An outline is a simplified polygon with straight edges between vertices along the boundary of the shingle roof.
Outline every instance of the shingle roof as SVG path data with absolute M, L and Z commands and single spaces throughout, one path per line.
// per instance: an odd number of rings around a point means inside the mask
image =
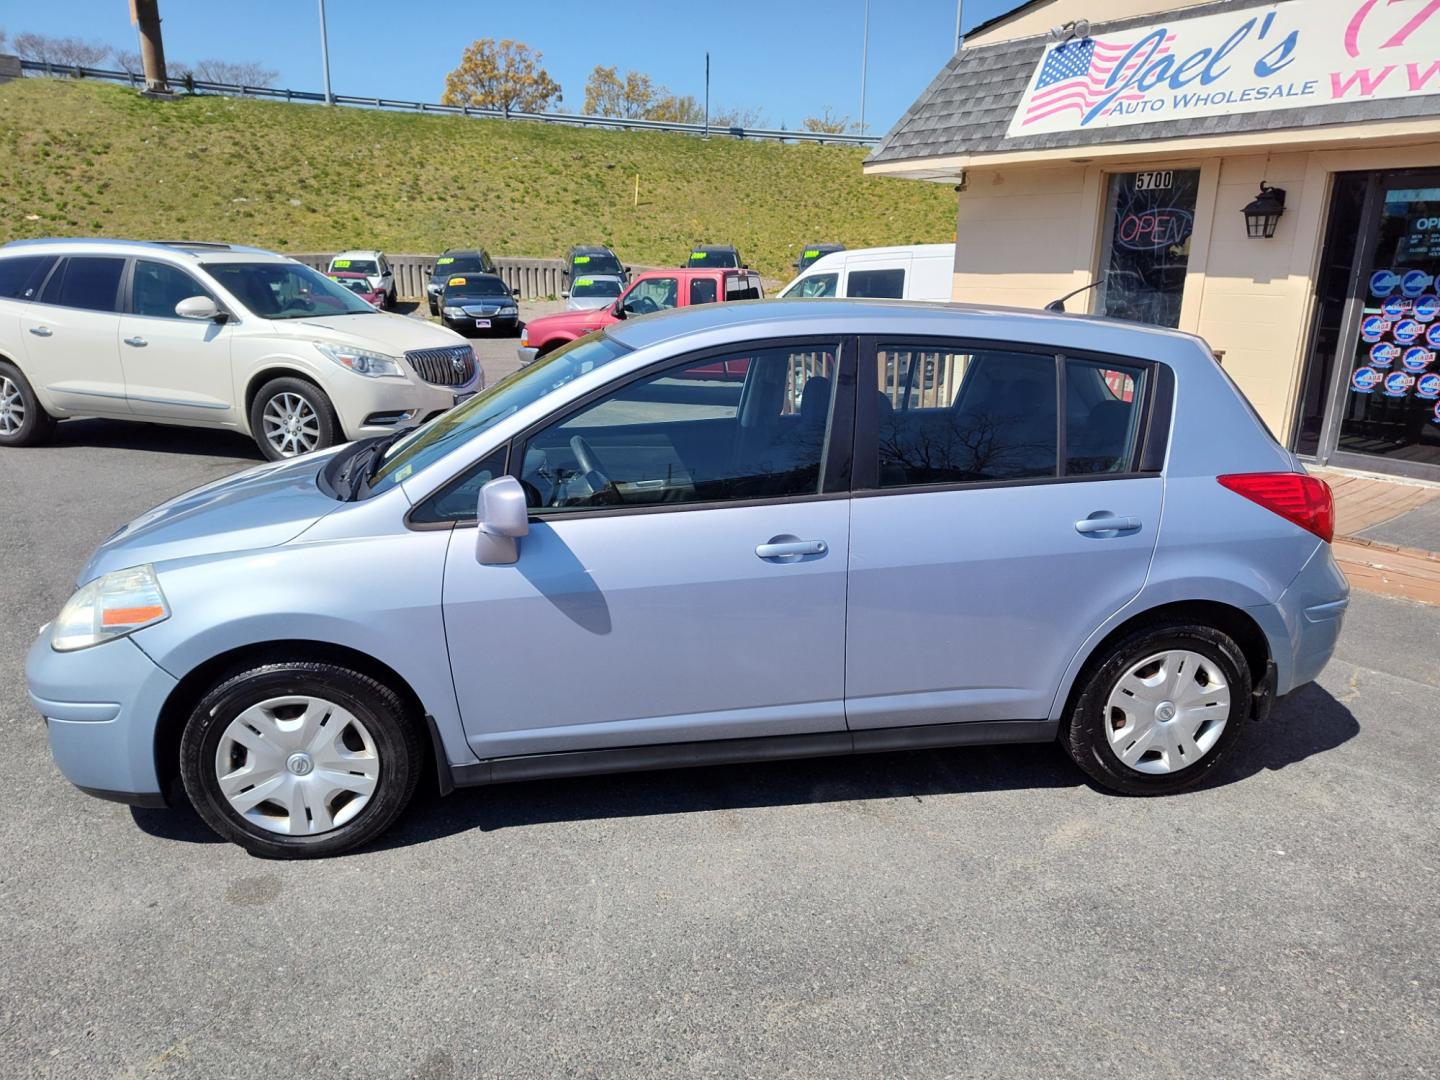
M 953 57 L 867 159 L 867 164 L 956 155 L 1059 148 L 1320 126 L 1440 114 L 1440 96 L 1360 100 L 1332 105 L 1194 117 L 1153 123 L 1056 132 L 1006 138 L 1009 123 L 1049 40 L 1042 35 L 963 49 Z M 1270 4 L 1274 0 L 1221 0 L 1168 14 L 1181 19 Z M 1093 25 L 1092 34 L 1098 35 L 1154 23 L 1160 16 L 1152 14 Z

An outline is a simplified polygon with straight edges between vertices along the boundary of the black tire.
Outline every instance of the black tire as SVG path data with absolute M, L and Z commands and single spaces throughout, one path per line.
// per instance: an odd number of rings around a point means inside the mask
M 432 316 L 437 316 L 441 313 L 435 298 L 431 297 L 427 299 L 429 314 Z
M 18 368 L 8 361 L 0 360 L 0 391 L 4 391 L 6 382 L 18 396 L 23 415 L 17 427 L 8 432 L 3 428 L 10 425 L 0 425 L 0 447 L 20 447 L 37 445 L 48 441 L 53 433 L 56 422 L 43 408 L 28 381 Z M 13 413 L 6 412 L 6 401 L 0 398 L 0 410 L 13 418 Z
M 264 664 L 230 674 L 198 703 L 186 724 L 180 744 L 180 770 L 186 793 L 200 816 L 217 834 L 259 857 L 288 859 L 322 857 L 342 853 L 371 841 L 389 828 L 410 802 L 426 759 L 417 723 L 394 690 L 376 680 L 337 665 L 304 661 Z M 354 817 L 333 829 L 308 835 L 286 835 L 253 823 L 232 807 L 220 787 L 215 757 L 228 725 L 243 711 L 267 699 L 291 695 L 308 695 L 322 698 L 349 711 L 370 733 L 378 760 L 378 778 L 368 801 Z
M 384 307 L 388 310 L 394 310 L 397 305 L 398 299 L 396 291 L 393 286 L 386 296 Z
M 265 384 L 256 395 L 250 410 L 250 425 L 252 437 L 267 459 L 273 461 L 296 456 L 271 443 L 265 432 L 264 418 L 266 409 L 275 398 L 285 394 L 296 395 L 305 401 L 314 413 L 317 422 L 318 436 L 316 443 L 305 451 L 324 449 L 344 440 L 342 429 L 333 407 L 328 398 L 317 386 L 303 379 L 292 377 L 279 377 Z
M 1059 739 L 1070 757 L 1098 786 L 1118 793 L 1143 796 L 1168 794 L 1190 787 L 1205 778 L 1226 755 L 1249 719 L 1253 675 L 1240 647 L 1230 636 L 1212 626 L 1165 620 L 1138 627 L 1091 660 L 1079 678 L 1069 714 L 1063 719 Z M 1197 761 L 1167 773 L 1151 774 L 1135 769 L 1121 761 L 1107 734 L 1107 703 L 1120 678 L 1135 664 L 1166 650 L 1186 650 L 1204 656 L 1220 670 L 1230 690 L 1229 715 L 1217 740 Z

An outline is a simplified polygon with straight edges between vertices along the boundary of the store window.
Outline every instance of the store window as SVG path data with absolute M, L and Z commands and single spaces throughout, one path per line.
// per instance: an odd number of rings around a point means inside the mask
M 1191 242 L 1200 170 L 1161 170 L 1110 175 L 1097 311 L 1110 316 L 1174 328 L 1178 326 Z

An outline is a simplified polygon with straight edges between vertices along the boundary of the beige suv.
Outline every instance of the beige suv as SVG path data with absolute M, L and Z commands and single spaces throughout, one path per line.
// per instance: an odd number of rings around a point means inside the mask
M 313 268 L 270 252 L 230 245 L 89 240 L 20 241 L 0 247 L 0 447 L 43 442 L 59 419 L 84 416 L 233 429 L 250 434 L 269 459 L 283 458 L 420 424 L 483 388 L 483 376 L 472 347 L 456 333 L 428 323 L 381 312 Z

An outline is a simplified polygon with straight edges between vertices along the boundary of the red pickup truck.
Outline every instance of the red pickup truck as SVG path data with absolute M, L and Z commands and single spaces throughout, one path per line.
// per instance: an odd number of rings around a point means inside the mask
M 629 287 L 613 305 L 589 311 L 568 311 L 531 320 L 522 332 L 518 352 L 522 366 L 569 342 L 621 319 L 673 308 L 707 303 L 764 298 L 758 273 L 744 268 L 680 268 L 649 270 L 636 276 Z

